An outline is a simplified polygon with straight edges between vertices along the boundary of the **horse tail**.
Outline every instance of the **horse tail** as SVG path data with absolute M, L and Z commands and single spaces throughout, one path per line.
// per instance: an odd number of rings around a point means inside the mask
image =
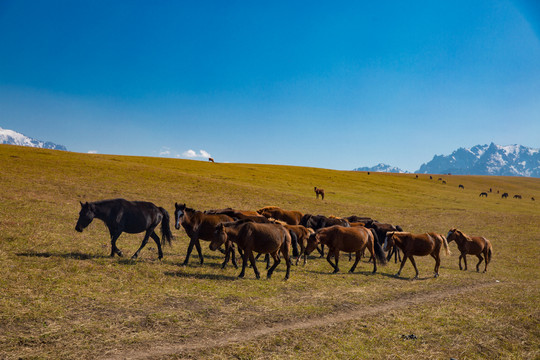
M 441 238 L 443 246 L 444 246 L 445 252 L 447 256 L 451 254 L 447 240 L 445 236 L 439 234 L 438 236 Z
M 289 230 L 289 233 L 291 237 L 291 241 L 293 253 L 294 258 L 299 256 L 298 243 L 298 238 L 296 234 L 296 233 L 291 230 Z
M 492 246 L 490 241 L 486 239 L 486 240 L 488 247 L 488 252 L 487 254 L 488 262 L 490 262 L 493 254 Z
M 375 256 L 381 265 L 385 265 L 387 263 L 386 256 L 380 244 L 379 243 L 379 239 L 375 229 L 371 228 L 369 229 L 373 235 L 373 241 Z
M 158 208 L 163 216 L 161 223 L 162 241 L 162 245 L 165 245 L 165 241 L 166 242 L 170 245 L 173 238 L 173 235 L 171 231 L 169 223 L 170 223 L 170 219 L 169 214 L 164 208 L 160 207 Z

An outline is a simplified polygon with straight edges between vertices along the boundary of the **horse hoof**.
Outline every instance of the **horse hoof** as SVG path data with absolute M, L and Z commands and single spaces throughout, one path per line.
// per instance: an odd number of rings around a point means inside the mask
M 434 278 L 438 278 L 439 276 L 439 274 L 435 274 L 434 277 Z

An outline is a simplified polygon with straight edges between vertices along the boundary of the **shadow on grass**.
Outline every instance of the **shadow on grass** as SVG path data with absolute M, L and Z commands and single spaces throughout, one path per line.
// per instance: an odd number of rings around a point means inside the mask
M 434 276 L 420 277 L 416 279 L 415 279 L 412 277 L 410 277 L 398 276 L 394 274 L 380 273 L 382 276 L 399 280 L 414 281 L 423 281 L 431 279 L 434 279 Z
M 27 252 L 17 253 L 16 256 L 29 257 L 42 257 L 46 258 L 51 257 L 57 257 L 69 259 L 85 260 L 92 259 L 105 258 L 109 258 L 109 256 L 92 254 L 87 254 L 79 252 L 58 253 L 50 252 L 41 252 L 29 251 Z
M 239 279 L 235 276 L 232 276 L 216 274 L 202 274 L 194 273 L 196 274 L 189 273 L 185 273 L 181 271 L 168 271 L 164 273 L 167 276 L 175 277 L 188 278 L 202 279 L 217 280 L 227 280 L 231 281 Z

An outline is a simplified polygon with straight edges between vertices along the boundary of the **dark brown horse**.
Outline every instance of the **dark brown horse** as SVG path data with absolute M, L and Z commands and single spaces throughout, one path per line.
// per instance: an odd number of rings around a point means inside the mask
M 286 262 L 287 267 L 285 279 L 289 278 L 291 262 L 289 254 L 291 246 L 291 238 L 288 230 L 279 224 L 264 224 L 241 220 L 236 222 L 224 224 L 219 224 L 215 229 L 215 236 L 210 245 L 212 251 L 229 242 L 235 242 L 243 251 L 243 256 L 242 270 L 238 277 L 244 278 L 248 257 L 258 280 L 260 278 L 260 274 L 257 268 L 253 253 L 270 254 L 274 260 L 274 264 L 270 268 L 267 273 L 267 278 L 271 278 L 272 273 L 280 262 L 279 252 L 282 254 Z
M 477 273 L 479 271 L 479 267 L 483 260 L 485 260 L 485 265 L 484 274 L 487 270 L 487 264 L 491 261 L 492 253 L 492 246 L 490 241 L 483 237 L 470 237 L 459 230 L 454 228 L 448 232 L 447 237 L 448 242 L 455 241 L 461 254 L 459 258 L 459 267 L 462 271 L 461 259 L 463 258 L 464 262 L 464 270 L 467 270 L 466 254 L 476 255 L 478 257 L 479 261 L 476 266 Z M 481 257 L 483 253 L 484 257 Z
M 435 260 L 435 277 L 439 276 L 438 272 L 440 264 L 440 252 L 441 246 L 444 246 L 447 256 L 449 253 L 448 244 L 445 238 L 441 235 L 434 233 L 414 234 L 406 232 L 392 232 L 387 234 L 384 244 L 384 250 L 386 251 L 395 246 L 399 247 L 404 254 L 399 270 L 395 276 L 399 276 L 408 257 L 413 265 L 416 272 L 414 279 L 418 279 L 418 270 L 413 255 L 422 256 L 431 255 Z
M 214 159 L 211 157 L 207 159 L 209 160 L 207 161 L 214 163 Z
M 513 196 L 513 198 L 518 199 L 522 199 L 522 196 L 518 194 L 517 194 Z
M 485 192 L 481 192 L 479 196 L 480 197 L 486 197 L 489 195 Z
M 229 207 L 229 208 L 210 210 L 208 210 L 204 211 L 205 214 L 218 215 L 222 214 L 238 220 L 247 218 L 256 217 L 262 217 L 262 215 L 259 215 L 256 211 L 244 210 L 237 210 Z
M 506 192 L 502 194 L 501 197 L 502 198 L 508 198 L 509 194 Z
M 464 187 L 461 183 L 460 185 L 459 183 L 458 188 L 463 189 L 464 189 Z M 491 192 L 491 191 L 490 190 L 490 192 Z
M 178 231 L 181 225 L 185 229 L 186 233 L 190 239 L 190 242 L 188 246 L 186 258 L 182 265 L 187 265 L 194 245 L 197 250 L 201 265 L 204 261 L 199 240 L 212 241 L 215 237 L 215 227 L 222 222 L 230 222 L 235 220 L 228 216 L 223 214 L 204 214 L 203 212 L 188 208 L 185 204 L 181 205 L 175 202 L 175 227 Z M 225 266 L 229 259 L 230 251 L 232 254 L 232 261 L 234 266 L 237 267 L 236 263 L 234 247 L 226 248 L 226 256 L 224 261 L 222 264 L 222 268 Z
M 325 194 L 324 189 L 319 188 L 315 187 L 314 186 L 314 190 L 316 195 L 317 200 L 318 199 L 320 194 L 322 200 L 324 200 L 324 198 Z
M 309 236 L 314 233 L 314 230 L 310 228 L 307 228 L 301 225 L 289 225 L 282 221 L 276 220 L 277 223 L 279 223 L 287 229 L 290 233 L 292 239 L 296 239 L 296 243 L 300 245 L 300 254 L 295 248 L 295 243 L 293 240 L 293 255 L 297 256 L 295 265 L 298 265 L 299 260 L 304 254 L 304 259 L 303 264 L 305 265 L 307 261 L 307 255 L 305 254 L 305 250 Z
M 150 236 L 155 242 L 158 249 L 158 258 L 162 260 L 163 254 L 160 239 L 154 231 L 161 221 L 162 243 L 166 241 L 170 244 L 173 237 L 169 225 L 169 214 L 164 208 L 158 207 L 152 203 L 140 201 L 128 201 L 124 199 L 113 199 L 94 202 L 81 203 L 81 208 L 79 218 L 75 227 L 76 231 L 81 232 L 91 223 L 94 218 L 102 220 L 108 228 L 110 234 L 111 244 L 111 258 L 115 255 L 123 256 L 122 252 L 116 247 L 116 241 L 122 232 L 132 233 L 138 233 L 145 232 L 145 235 L 139 248 L 132 257 L 132 259 L 137 258 L 140 252 L 147 243 Z
M 282 209 L 276 206 L 268 206 L 257 210 L 257 214 L 264 216 L 268 218 L 272 218 L 274 219 L 283 221 L 290 225 L 298 225 L 302 217 L 302 213 L 298 211 L 291 211 Z
M 373 274 L 377 269 L 377 260 L 382 264 L 386 263 L 385 255 L 381 247 L 378 242 L 375 231 L 364 227 L 345 227 L 337 225 L 321 229 L 309 237 L 305 253 L 309 255 L 319 244 L 329 246 L 329 252 L 326 259 L 334 269 L 333 273 L 339 272 L 339 255 L 340 251 L 351 253 L 354 252 L 356 255 L 355 261 L 349 272 L 353 273 L 361 257 L 362 252 L 367 248 L 373 256 Z M 330 260 L 333 255 L 335 259 L 335 264 Z

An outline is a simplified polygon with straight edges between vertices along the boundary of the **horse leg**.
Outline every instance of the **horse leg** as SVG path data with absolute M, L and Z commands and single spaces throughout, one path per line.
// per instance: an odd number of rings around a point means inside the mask
M 183 263 L 183 265 L 187 265 L 189 260 L 189 258 L 193 249 L 193 247 L 195 243 L 195 239 L 193 236 L 190 240 L 187 251 L 186 258 Z
M 467 268 L 467 265 L 466 254 L 462 254 L 464 262 L 464 269 L 466 272 Z
M 224 269 L 227 263 L 228 263 L 231 256 L 231 249 L 232 245 L 228 240 L 225 244 L 225 253 L 224 251 L 225 256 L 224 260 L 221 266 L 221 269 Z
M 324 246 L 322 243 L 320 247 L 321 248 L 317 247 L 318 253 L 319 251 L 320 255 L 321 258 L 324 257 Z
M 284 280 L 285 280 L 289 279 L 290 273 L 291 264 L 292 262 L 288 252 L 288 248 L 283 251 L 282 249 L 282 253 L 286 263 L 286 274 Z
M 355 261 L 352 267 L 350 268 L 349 273 L 353 273 L 362 255 L 360 251 L 358 251 L 354 254 L 356 254 L 355 259 Z
M 407 255 L 405 254 L 404 253 L 403 259 L 402 259 L 400 267 L 398 271 L 395 276 L 400 276 L 402 270 L 407 259 Z
M 477 257 L 479 258 L 479 262 L 477 263 L 476 268 L 477 272 L 479 272 L 479 267 L 483 260 L 482 256 L 480 255 L 482 254 L 478 254 Z
M 231 245 L 231 259 L 232 263 L 235 268 L 238 268 L 237 261 L 236 262 L 236 257 L 235 252 L 236 254 L 235 247 L 235 246 L 232 242 Z
M 155 242 L 158 248 L 158 259 L 160 259 L 160 261 L 163 257 L 163 253 L 161 245 L 160 239 L 157 234 L 156 234 L 154 230 L 150 235 Z
M 326 259 L 330 265 L 331 265 L 334 270 L 334 273 L 337 272 L 336 267 L 332 261 L 331 262 L 331 257 L 332 253 L 329 251 L 327 256 Z
M 338 263 L 339 261 L 339 256 L 340 252 L 339 249 L 336 248 L 334 251 L 335 264 L 335 268 L 334 273 L 340 272 L 339 271 Z M 329 252 L 330 254 L 330 251 Z
M 242 255 L 242 260 L 243 260 L 241 273 L 240 273 L 238 277 L 240 278 L 244 278 L 245 274 L 245 270 L 247 265 L 248 253 L 247 251 L 244 251 Z
M 440 265 L 440 254 L 431 254 L 431 255 L 435 260 L 435 264 L 434 273 L 435 273 L 434 277 L 437 278 L 439 276 L 438 272 Z
M 203 264 L 204 260 L 202 253 L 202 251 L 199 239 L 197 239 L 195 243 L 195 246 L 197 250 L 199 257 L 201 266 Z
M 413 279 L 413 280 L 418 279 L 418 277 L 419 273 L 414 259 L 412 255 L 410 256 L 409 257 L 409 258 L 416 272 L 416 274 L 414 278 Z
M 132 260 L 137 258 L 139 254 L 139 253 L 146 245 L 149 239 L 150 233 L 153 233 L 153 229 L 148 229 L 150 230 L 147 230 L 144 237 L 140 247 L 139 248 L 134 254 L 131 258 Z
M 461 263 L 463 255 L 464 254 L 460 254 L 459 259 L 459 266 L 460 270 L 462 270 L 462 266 Z
M 376 261 L 375 250 L 372 242 L 370 249 L 369 247 L 370 254 L 371 252 L 371 257 L 373 260 L 373 269 L 372 274 L 375 274 L 377 271 L 377 263 Z
M 111 238 L 111 252 L 110 257 L 114 257 L 114 254 L 116 254 L 121 257 L 123 256 L 122 252 L 116 247 L 116 242 L 119 237 L 121 233 L 122 232 L 117 232 L 113 233 L 112 231 L 110 232 Z
M 245 253 L 248 253 L 249 251 L 249 258 L 253 268 L 255 275 L 257 279 L 260 279 L 260 273 L 256 266 L 256 262 L 252 251 L 251 250 L 247 251 L 246 249 Z
M 264 269 L 268 270 L 270 267 L 270 256 L 269 254 L 265 254 L 265 258 L 264 261 L 266 261 L 266 268 Z
M 273 272 L 277 266 L 280 262 L 280 259 L 277 253 L 276 251 L 276 253 L 272 253 L 272 258 L 274 259 L 274 263 L 273 263 L 272 267 L 269 268 L 267 274 L 267 279 L 270 279 Z

